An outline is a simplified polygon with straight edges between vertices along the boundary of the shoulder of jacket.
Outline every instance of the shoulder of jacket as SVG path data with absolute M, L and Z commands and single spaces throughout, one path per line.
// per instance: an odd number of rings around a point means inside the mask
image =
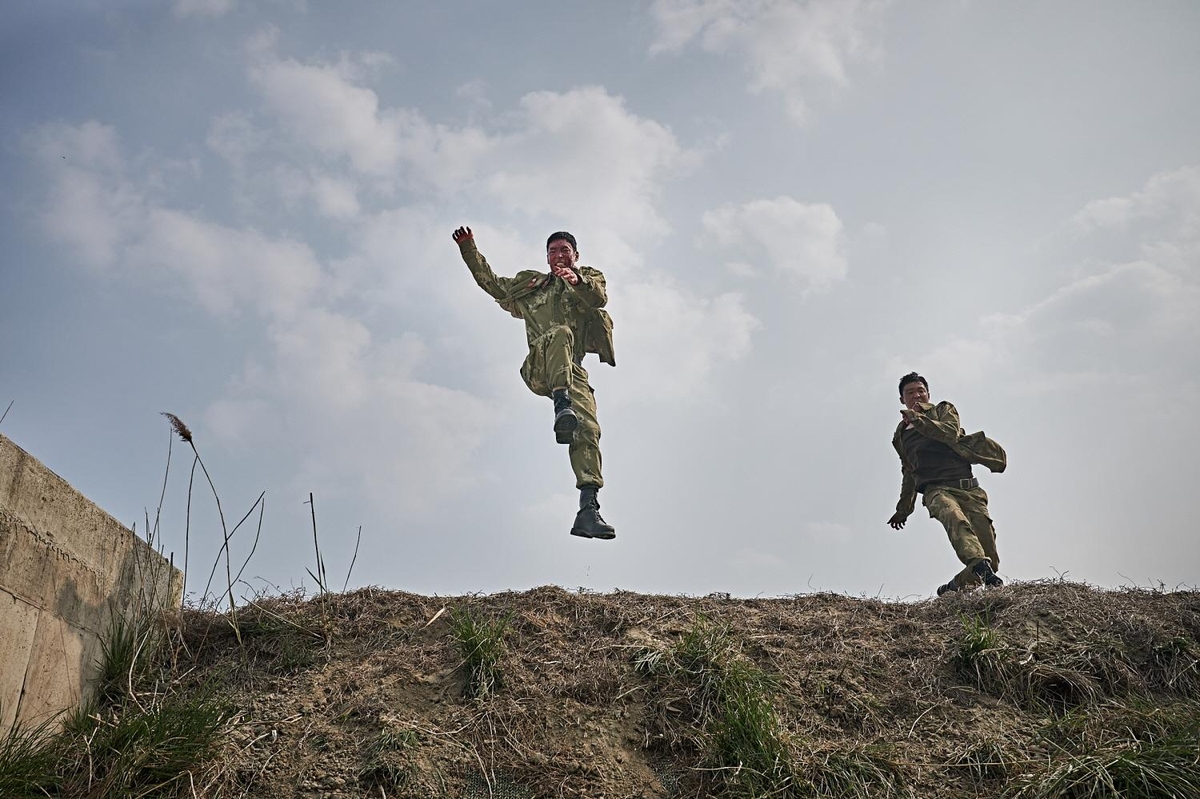
M 591 277 L 592 276 L 597 276 L 603 279 L 603 273 L 598 269 L 589 266 L 577 265 L 578 271 L 585 276 Z

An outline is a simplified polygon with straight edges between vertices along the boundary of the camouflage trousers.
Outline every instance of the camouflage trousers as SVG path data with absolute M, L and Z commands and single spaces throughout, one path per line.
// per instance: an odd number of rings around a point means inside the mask
M 945 487 L 932 487 L 924 492 L 923 502 L 931 517 L 939 521 L 944 527 L 957 556 L 966 567 L 955 576 L 955 583 L 960 587 L 978 584 L 980 580 L 971 569 L 982 560 L 988 560 L 994 572 L 999 570 L 999 563 L 994 526 L 987 509 L 987 494 L 982 488 L 964 489 Z
M 529 389 L 540 396 L 551 397 L 555 389 L 566 388 L 579 423 L 569 447 L 569 457 L 578 488 L 588 485 L 603 487 L 599 443 L 601 432 L 598 422 L 593 389 L 589 385 L 587 371 L 576 361 L 574 333 L 569 326 L 559 325 L 531 342 L 529 353 L 521 368 L 521 376 Z

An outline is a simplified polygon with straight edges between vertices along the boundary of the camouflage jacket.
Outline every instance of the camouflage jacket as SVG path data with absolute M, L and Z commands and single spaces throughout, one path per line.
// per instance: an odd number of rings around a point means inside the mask
M 923 402 L 919 407 L 919 413 L 912 418 L 913 427 L 921 434 L 947 445 L 969 463 L 982 465 L 994 472 L 1003 472 L 1006 467 L 1006 453 L 1000 445 L 985 435 L 983 431 L 967 434 L 961 427 L 958 413 L 954 405 L 946 400 L 935 405 Z M 903 421 L 898 424 L 892 440 L 893 446 L 900 458 L 902 466 L 902 484 L 900 498 L 895 510 L 906 517 L 911 514 L 915 506 L 917 488 L 913 477 L 914 469 L 906 453 L 902 436 L 907 423 Z
M 461 255 L 479 286 L 496 300 L 500 307 L 525 322 L 527 338 L 530 346 L 555 325 L 567 324 L 575 333 L 577 361 L 587 353 L 594 353 L 605 363 L 615 366 L 611 317 L 603 308 L 607 301 L 605 278 L 601 271 L 585 266 L 577 266 L 580 282 L 575 287 L 545 271 L 523 270 L 511 278 L 497 276 L 470 238 L 460 243 Z

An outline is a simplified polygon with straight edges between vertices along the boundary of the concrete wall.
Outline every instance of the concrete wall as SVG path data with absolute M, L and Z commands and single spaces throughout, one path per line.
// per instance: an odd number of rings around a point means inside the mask
M 19 719 L 23 724 L 39 722 L 90 697 L 102 652 L 102 642 L 116 613 L 126 615 L 145 609 L 153 611 L 178 607 L 183 576 L 142 540 L 71 487 L 66 481 L 0 434 L 0 735 Z

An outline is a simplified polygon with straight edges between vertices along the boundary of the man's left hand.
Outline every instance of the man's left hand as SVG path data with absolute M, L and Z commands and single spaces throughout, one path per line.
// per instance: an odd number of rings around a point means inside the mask
M 572 286 L 578 285 L 580 279 L 578 274 L 572 269 L 564 267 L 551 267 L 551 273 L 560 278 Z

